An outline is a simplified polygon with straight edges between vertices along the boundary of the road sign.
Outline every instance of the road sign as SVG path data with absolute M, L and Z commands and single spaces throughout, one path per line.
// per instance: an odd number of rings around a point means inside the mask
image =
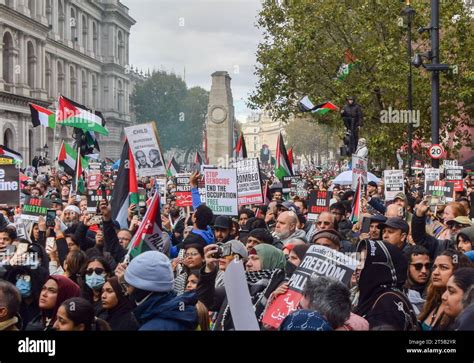
M 428 152 L 429 156 L 433 159 L 440 159 L 444 153 L 444 151 L 443 147 L 439 144 L 434 144 L 429 148 Z

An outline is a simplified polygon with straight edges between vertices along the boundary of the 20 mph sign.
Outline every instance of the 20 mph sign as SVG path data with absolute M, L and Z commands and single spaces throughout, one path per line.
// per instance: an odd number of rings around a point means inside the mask
M 435 144 L 431 146 L 428 151 L 429 156 L 433 159 L 440 159 L 444 153 L 444 151 L 443 147 L 439 144 Z

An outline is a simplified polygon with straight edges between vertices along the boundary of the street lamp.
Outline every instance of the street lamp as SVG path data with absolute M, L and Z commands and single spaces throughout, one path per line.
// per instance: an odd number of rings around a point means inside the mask
M 412 66 L 414 62 L 412 62 L 412 37 L 411 39 L 412 31 L 412 21 L 414 16 L 416 12 L 410 5 L 410 0 L 407 0 L 406 5 L 402 13 L 407 17 L 407 51 L 408 55 L 409 71 L 407 79 L 408 85 L 407 99 L 409 112 L 412 112 L 413 106 L 413 95 L 412 88 L 413 84 L 412 79 Z M 412 172 L 412 167 L 413 151 L 412 146 L 413 130 L 413 126 L 411 122 L 408 122 L 408 176 L 411 176 Z

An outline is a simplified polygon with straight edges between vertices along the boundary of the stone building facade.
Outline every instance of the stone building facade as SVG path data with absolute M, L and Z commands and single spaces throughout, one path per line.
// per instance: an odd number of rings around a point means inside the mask
M 27 165 L 47 144 L 51 155 L 56 156 L 62 140 L 71 141 L 72 127 L 57 127 L 55 131 L 41 127 L 32 128 L 28 103 L 32 102 L 51 109 L 56 109 L 58 95 L 61 94 L 91 108 L 102 112 L 107 122 L 109 137 L 99 136 L 102 157 L 118 158 L 122 148 L 123 128 L 131 124 L 129 96 L 134 88 L 129 66 L 129 43 L 130 29 L 136 23 L 120 0 L 0 0 L 0 84 L 0 143 L 21 152 Z

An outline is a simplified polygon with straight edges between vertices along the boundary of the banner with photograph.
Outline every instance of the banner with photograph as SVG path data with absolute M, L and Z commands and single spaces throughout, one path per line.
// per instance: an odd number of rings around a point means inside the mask
M 167 176 L 166 168 L 160 146 L 159 145 L 158 136 L 155 123 L 146 123 L 124 128 L 124 130 L 127 138 L 133 155 L 137 174 L 139 178 L 146 176 Z

